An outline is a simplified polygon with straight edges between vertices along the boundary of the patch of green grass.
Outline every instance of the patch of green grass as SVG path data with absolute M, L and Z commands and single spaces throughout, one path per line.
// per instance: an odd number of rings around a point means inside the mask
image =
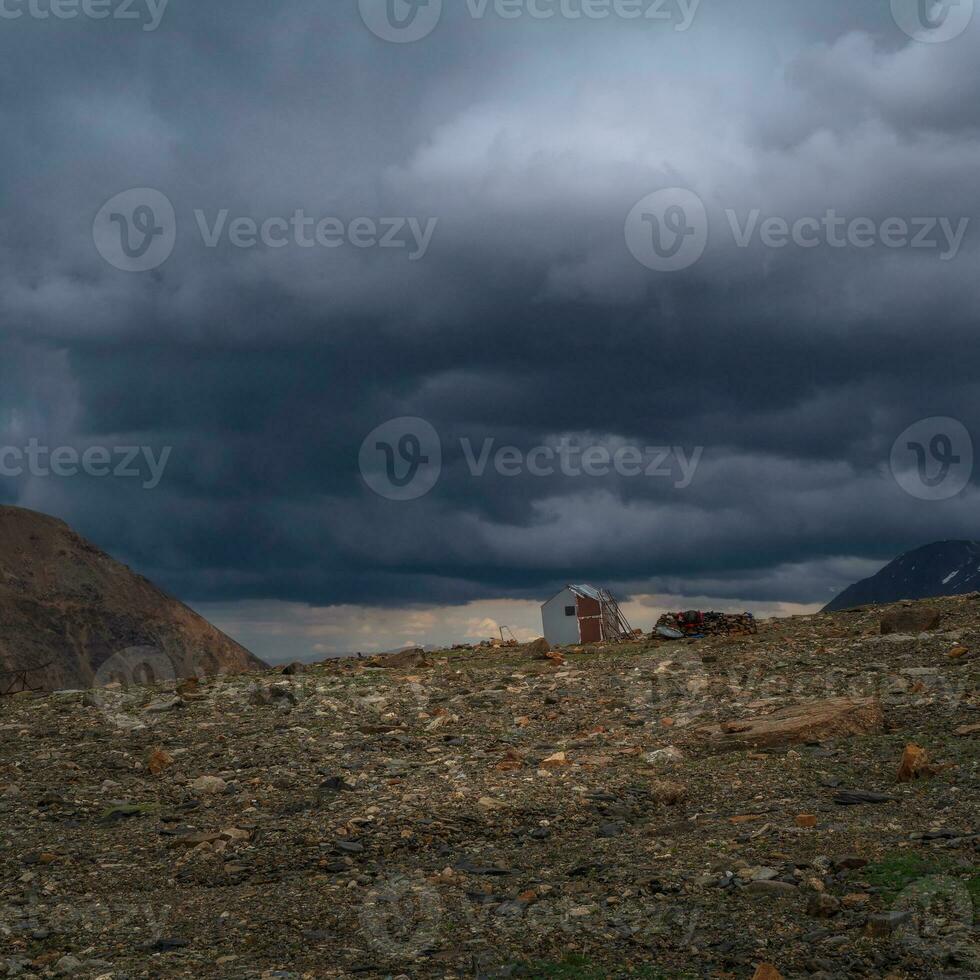
M 109 806 L 102 811 L 99 818 L 101 822 L 109 823 L 149 815 L 159 809 L 159 805 L 155 803 L 131 804 L 126 803 Z
M 953 865 L 952 860 L 944 855 L 927 855 L 906 851 L 899 851 L 887 855 L 880 861 L 866 867 L 861 873 L 871 884 L 881 889 L 884 900 L 890 903 L 907 887 L 919 879 L 933 875 L 947 874 L 956 877 L 958 869 Z M 972 899 L 975 910 L 980 910 L 980 873 L 963 882 Z
M 943 869 L 934 859 L 914 852 L 902 851 L 889 854 L 880 861 L 863 868 L 862 874 L 873 886 L 882 889 L 882 895 L 886 902 L 891 902 L 904 889 L 913 882 L 923 877 L 940 873 Z
M 652 967 L 624 968 L 612 971 L 596 965 L 580 956 L 569 956 L 559 962 L 545 962 L 530 964 L 519 974 L 529 980 L 610 980 L 614 977 L 624 980 L 666 980 L 665 975 Z
M 975 916 L 980 916 L 980 873 L 972 877 L 965 882 L 966 887 L 971 897 L 974 906 Z

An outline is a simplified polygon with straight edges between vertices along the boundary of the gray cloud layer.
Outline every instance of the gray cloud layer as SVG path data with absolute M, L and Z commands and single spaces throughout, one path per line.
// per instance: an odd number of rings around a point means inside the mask
M 950 415 L 978 433 L 977 265 L 980 260 L 980 15 L 961 37 L 943 44 L 915 43 L 898 29 L 887 5 L 702 2 L 689 32 L 659 22 L 474 20 L 455 4 L 431 36 L 413 45 L 386 44 L 365 29 L 354 2 L 170 2 L 156 31 L 111 21 L 0 20 L 0 193 L 0 444 L 174 446 L 161 486 L 108 478 L 0 477 L 0 499 L 56 513 L 178 594 L 198 600 L 275 599 L 320 604 L 433 603 L 541 595 L 568 578 L 602 580 L 629 589 L 793 602 L 822 601 L 854 566 L 939 537 L 977 537 L 975 484 L 950 501 L 915 500 L 889 475 L 892 442 L 915 419 Z M 694 481 L 684 489 L 667 479 L 470 476 L 458 439 L 530 448 L 566 435 L 588 444 L 705 447 Z M 415 262 L 401 249 L 205 248 L 193 212 L 213 220 L 221 210 L 258 219 L 292 215 L 438 218 L 430 249 Z M 753 210 L 791 222 L 801 217 L 973 219 L 954 258 L 944 261 L 935 249 L 735 246 L 727 210 L 743 224 Z M 376 497 L 359 478 L 358 448 L 373 427 L 395 416 L 423 416 L 438 430 L 446 453 L 441 482 L 423 499 L 403 504 Z M 104 202 L 130 187 L 156 187 L 173 201 L 179 226 L 173 255 L 159 269 L 135 275 L 110 267 L 93 247 L 92 221 Z M 688 187 L 704 200 L 710 228 L 704 258 L 682 272 L 652 273 L 626 250 L 623 220 L 640 197 L 669 186 Z

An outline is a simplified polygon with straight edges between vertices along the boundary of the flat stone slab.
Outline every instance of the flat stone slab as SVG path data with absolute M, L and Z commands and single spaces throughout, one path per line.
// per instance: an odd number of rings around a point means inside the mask
M 941 615 L 938 609 L 920 606 L 890 610 L 883 615 L 880 624 L 881 635 L 898 634 L 915 634 L 934 630 L 938 628 L 941 622 Z
M 748 748 L 774 747 L 855 735 L 880 733 L 883 729 L 883 714 L 880 702 L 875 698 L 838 698 L 807 703 L 779 710 L 769 715 L 750 717 L 743 720 L 725 722 L 719 725 L 702 726 L 694 731 L 704 737 L 710 746 L 720 751 Z

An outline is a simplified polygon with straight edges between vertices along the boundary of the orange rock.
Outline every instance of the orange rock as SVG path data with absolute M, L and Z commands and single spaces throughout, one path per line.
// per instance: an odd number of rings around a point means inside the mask
M 795 822 L 798 827 L 805 828 L 812 828 L 816 826 L 817 822 L 817 816 L 810 814 L 801 814 L 796 817 Z
M 969 653 L 969 648 L 959 645 L 952 648 L 947 655 L 950 659 L 956 659 L 964 657 Z
M 148 759 L 146 766 L 148 771 L 153 775 L 159 775 L 173 764 L 174 758 L 170 754 L 160 748 L 153 750 Z
M 557 752 L 543 760 L 540 765 L 545 768 L 552 768 L 564 766 L 568 764 L 567 756 L 565 752 Z
M 783 976 L 773 964 L 764 962 L 758 965 L 754 974 L 752 980 L 783 980 Z
M 919 746 L 910 742 L 905 748 L 901 760 L 897 777 L 899 782 L 907 782 L 932 775 L 933 771 L 929 764 L 929 760 L 927 752 Z

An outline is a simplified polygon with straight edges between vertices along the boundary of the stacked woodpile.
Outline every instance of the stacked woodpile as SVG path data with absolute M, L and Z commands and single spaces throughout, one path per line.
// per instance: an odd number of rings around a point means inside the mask
M 676 613 L 666 613 L 658 621 L 656 626 L 676 630 L 687 636 L 724 635 L 738 635 L 755 634 L 758 630 L 755 618 L 751 613 L 729 614 L 714 612 L 687 611 Z

